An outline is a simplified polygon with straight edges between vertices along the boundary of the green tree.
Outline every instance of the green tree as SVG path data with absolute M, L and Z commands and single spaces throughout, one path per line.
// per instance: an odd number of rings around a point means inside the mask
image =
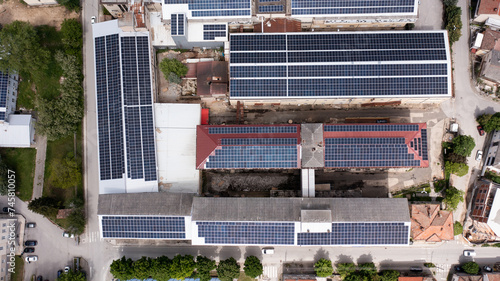
M 120 259 L 115 260 L 111 263 L 110 268 L 110 272 L 113 276 L 115 279 L 124 280 L 134 279 L 133 263 L 132 259 L 128 259 L 124 256 Z
M 350 274 L 355 272 L 356 270 L 356 265 L 353 263 L 340 263 L 336 265 L 336 270 L 337 272 L 341 277 L 343 279 Z
M 172 260 L 165 256 L 162 256 L 152 260 L 151 264 L 151 268 L 152 268 L 150 272 L 152 278 L 157 281 L 167 281 L 172 278 L 170 278 L 170 272 Z
M 135 261 L 132 265 L 134 277 L 141 280 L 148 278 L 150 276 L 150 272 L 152 263 L 151 258 L 143 256 L 139 260 Z
M 455 221 L 454 226 L 454 235 L 459 235 L 463 233 L 463 227 L 461 223 L 457 221 Z
M 8 168 L 4 161 L 0 158 L 0 195 L 3 195 L 1 196 L 7 195 L 8 191 Z
M 28 209 L 32 211 L 40 214 L 46 217 L 53 218 L 55 218 L 60 207 L 61 207 L 61 203 L 56 199 L 51 197 L 46 197 L 42 196 L 31 201 L 28 205 Z
M 181 256 L 182 255 L 178 255 L 173 258 L 170 269 L 170 272 L 171 278 L 176 279 L 183 280 L 186 278 L 190 277 L 193 273 L 196 267 L 196 264 L 194 260 L 193 256 L 189 255 Z
M 207 281 L 211 280 L 210 273 L 212 270 L 216 269 L 216 262 L 204 256 L 198 256 L 196 260 L 196 266 L 198 275 L 200 279 L 200 281 Z
M 471 262 L 473 261 L 469 262 L 468 262 L 462 265 L 462 269 L 463 269 L 465 273 L 472 274 L 474 275 L 479 273 L 479 265 L 475 262 Z
M 80 235 L 84 232 L 86 223 L 85 213 L 84 213 L 83 209 L 75 209 L 69 214 L 68 219 L 68 226 L 67 231 L 74 234 L 79 235 Z
M 454 174 L 460 177 L 461 177 L 467 174 L 468 172 L 469 167 L 466 164 L 462 163 L 456 163 L 448 161 L 446 161 L 445 164 L 445 172 Z
M 456 163 L 460 163 L 467 164 L 467 158 L 464 156 L 456 154 L 452 152 L 449 152 L 449 153 L 445 155 L 445 160 L 448 161 Z
M 0 70 L 6 71 L 7 69 L 29 73 L 35 76 L 35 79 L 40 78 L 39 74 L 47 69 L 47 64 L 50 54 L 47 50 L 41 47 L 35 29 L 28 22 L 14 21 L 13 22 L 4 26 L 0 33 L 0 57 L 2 58 L 0 61 Z
M 66 8 L 67 10 L 72 11 L 79 12 L 80 10 L 80 2 L 77 0 L 57 0 L 58 3 Z
M 59 281 L 86 281 L 85 275 L 80 271 L 75 271 L 71 270 L 68 272 L 63 274 L 56 279 Z
M 443 201 L 446 205 L 449 210 L 456 210 L 457 207 L 459 203 L 464 201 L 463 194 L 464 196 L 464 192 L 452 186 L 449 186 L 445 191 L 445 197 Z
M 483 128 L 486 132 L 490 132 L 495 130 L 499 130 L 500 128 L 500 113 L 496 113 L 492 115 L 488 121 L 483 127 Z
M 320 258 L 314 265 L 314 269 L 318 277 L 326 277 L 331 276 L 333 272 L 333 268 L 331 260 L 323 258 Z
M 461 19 L 461 15 L 462 13 L 461 8 L 453 5 L 451 6 L 446 6 L 445 11 L 446 27 L 445 27 L 448 32 L 449 40 L 451 46 L 454 42 L 458 41 L 461 36 L 462 23 Z
M 367 278 L 370 280 L 377 274 L 377 270 L 375 264 L 373 263 L 364 263 L 360 265 L 359 266 L 359 273 L 363 276 Z
M 218 276 L 221 281 L 231 281 L 234 279 L 239 277 L 240 271 L 240 266 L 234 258 L 230 257 L 230 258 L 220 261 L 217 267 L 217 272 Z
M 483 114 L 479 116 L 476 120 L 482 127 L 483 125 L 483 129 L 491 118 L 492 116 L 492 114 Z
M 74 55 L 80 55 L 83 46 L 83 42 L 82 40 L 83 36 L 82 31 L 82 27 L 79 21 L 75 19 L 65 19 L 61 25 L 61 30 L 62 42 L 64 46 L 66 53 Z
M 475 147 L 475 143 L 474 139 L 470 136 L 466 135 L 461 135 L 456 137 L 455 137 L 452 142 L 452 146 L 453 152 L 455 154 L 467 157 L 470 156 L 471 152 L 474 148 Z
M 48 168 L 49 168 L 49 181 L 56 187 L 64 189 L 73 188 L 81 184 L 82 182 L 82 173 L 80 167 L 75 158 L 73 152 L 69 152 L 64 159 L 54 159 Z
M 252 278 L 255 278 L 263 273 L 263 266 L 261 262 L 257 257 L 253 256 L 248 256 L 250 257 L 247 257 L 244 263 L 244 269 L 245 275 L 246 275 Z
M 165 79 L 166 79 L 172 82 L 172 78 L 168 78 L 172 75 L 170 74 L 172 73 L 178 77 L 176 78 L 182 77 L 186 75 L 188 70 L 187 66 L 186 66 L 179 61 L 175 59 L 171 59 L 165 58 L 160 62 L 159 67 L 162 72 L 163 72 Z
M 395 270 L 385 270 L 381 272 L 380 277 L 380 281 L 397 281 L 401 273 Z

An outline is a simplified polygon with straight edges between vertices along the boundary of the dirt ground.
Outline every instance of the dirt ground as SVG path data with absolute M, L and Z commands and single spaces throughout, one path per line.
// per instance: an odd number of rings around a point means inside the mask
M 79 18 L 79 14 L 75 12 L 68 12 L 65 7 L 60 6 L 42 7 L 31 7 L 21 3 L 19 0 L 2 0 L 0 6 L 0 24 L 5 25 L 17 20 L 30 22 L 33 26 L 42 25 L 55 26 L 58 30 L 64 19 L 75 18 Z

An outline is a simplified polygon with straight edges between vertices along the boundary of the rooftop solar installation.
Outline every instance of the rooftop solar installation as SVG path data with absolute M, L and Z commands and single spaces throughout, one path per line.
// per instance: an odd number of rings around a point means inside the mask
M 427 133 L 426 124 L 423 123 L 419 124 L 352 124 L 324 125 L 325 167 L 334 168 L 380 168 L 403 167 L 428 167 L 427 142 L 426 137 Z M 423 137 L 425 141 L 425 150 L 422 140 Z
M 0 107 L 6 107 L 7 93 L 9 76 L 0 71 Z M 6 118 L 4 118 L 0 120 L 4 120 Z
M 368 222 L 364 223 L 332 223 L 332 228 L 331 232 L 323 233 L 298 233 L 298 245 L 354 245 L 407 245 L 409 238 L 409 227 L 402 222 L 379 222 L 377 223 Z
M 304 33 L 230 34 L 230 95 L 232 99 L 293 98 L 331 98 L 408 97 L 426 98 L 431 97 L 451 97 L 450 59 L 447 35 L 445 31 L 435 31 L 395 32 L 378 32 Z
M 160 239 L 186 239 L 185 226 L 185 221 L 183 217 L 150 216 L 103 216 L 101 221 L 102 223 L 102 238 L 127 238 Z
M 174 36 L 181 36 L 185 35 L 184 32 L 185 28 L 184 23 L 184 14 L 171 14 L 171 35 Z
M 299 0 L 291 0 L 292 10 L 292 15 L 297 16 L 351 16 L 372 15 L 376 16 L 383 15 L 416 15 L 417 11 L 417 1 L 413 0 L 359 0 L 355 1 L 345 0 L 321 0 L 317 1 Z
M 203 26 L 204 41 L 205 40 L 215 40 L 216 37 L 226 37 L 226 25 L 224 24 L 207 24 Z
M 187 4 L 188 8 L 191 12 L 192 17 L 197 18 L 209 18 L 232 17 L 251 17 L 251 0 L 235 0 L 231 1 L 225 0 L 209 0 L 211 1 L 203 0 L 165 0 L 163 3 L 167 5 L 172 4 Z
M 259 126 L 250 125 L 246 126 L 198 126 L 197 141 L 197 169 L 251 169 L 300 168 L 300 130 L 298 125 L 263 125 Z

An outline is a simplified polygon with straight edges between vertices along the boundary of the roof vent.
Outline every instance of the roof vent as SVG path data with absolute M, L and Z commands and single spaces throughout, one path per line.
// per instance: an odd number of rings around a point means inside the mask
M 494 11 L 497 11 L 498 9 L 499 8 L 494 8 Z

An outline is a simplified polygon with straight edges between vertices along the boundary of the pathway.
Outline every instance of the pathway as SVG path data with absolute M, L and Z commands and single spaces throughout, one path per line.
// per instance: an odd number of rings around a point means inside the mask
M 47 143 L 47 139 L 45 136 L 37 135 L 36 139 L 37 138 L 35 146 L 36 150 L 36 161 L 34 178 L 33 185 L 33 191 L 32 200 L 36 198 L 42 197 L 43 191 L 44 175 L 45 167 L 46 153 Z

